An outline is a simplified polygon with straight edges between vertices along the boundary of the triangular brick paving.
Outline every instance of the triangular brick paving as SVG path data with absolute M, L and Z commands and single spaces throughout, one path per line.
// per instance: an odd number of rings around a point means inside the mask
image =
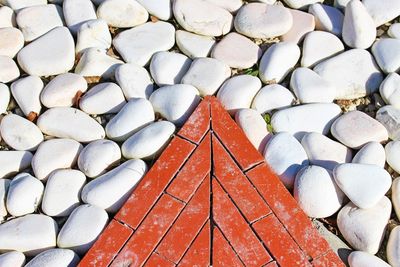
M 270 266 L 344 266 L 340 260 L 317 231 L 275 174 L 274 175 L 263 161 L 263 157 L 253 147 L 244 134 L 214 97 L 206 97 L 198 107 L 143 179 L 138 184 L 130 197 L 80 263 L 80 266 L 162 266 Z

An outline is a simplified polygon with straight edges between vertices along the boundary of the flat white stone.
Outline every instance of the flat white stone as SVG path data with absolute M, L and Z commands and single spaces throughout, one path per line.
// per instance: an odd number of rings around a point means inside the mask
M 56 222 L 50 217 L 39 214 L 30 214 L 25 216 L 10 220 L 0 225 L 0 251 L 15 250 L 22 252 L 27 256 L 34 256 L 48 249 L 56 246 L 56 237 L 58 229 Z
M 16 27 L 16 20 L 14 11 L 9 7 L 7 6 L 4 6 L 0 7 L 0 26 L 1 28 L 10 27 Z
M 87 143 L 97 139 L 101 139 L 105 137 L 105 133 L 103 127 L 95 120 L 85 113 L 77 109 L 68 107 L 56 107 L 46 110 L 38 119 L 37 124 L 43 133 L 52 136 L 62 138 L 68 138 L 73 139 L 79 142 Z
M 400 140 L 400 110 L 390 105 L 388 105 L 379 109 L 376 115 L 376 119 L 387 129 L 389 136 L 390 139 L 395 140 Z
M 286 132 L 280 132 L 273 136 L 266 145 L 265 150 L 263 154 L 267 163 L 268 163 L 274 173 L 275 172 L 277 174 L 283 183 L 288 189 L 292 189 L 295 181 L 295 178 L 299 170 L 304 167 L 309 165 L 308 157 L 305 151 L 299 142 L 290 134 Z
M 272 84 L 264 87 L 260 90 L 254 98 L 252 103 L 251 108 L 256 110 L 262 114 L 269 112 L 273 110 L 278 109 L 290 107 L 295 100 L 295 98 L 291 92 L 291 91 L 279 84 Z
M 243 4 L 243 0 L 206 0 L 206 1 L 218 6 L 225 9 L 230 12 L 233 13 L 237 12 L 239 9 Z
M 271 38 L 283 35 L 289 31 L 293 24 L 293 19 L 289 9 L 279 5 L 270 5 L 263 3 L 251 3 L 242 7 L 237 14 L 234 21 L 234 25 L 237 32 L 252 38 Z
M 42 143 L 38 148 L 32 160 L 32 168 L 35 175 L 38 179 L 42 180 L 47 178 L 50 173 L 57 169 L 71 168 L 75 165 L 78 157 L 82 149 L 82 145 L 76 141 L 71 139 L 51 139 Z
M 0 128 L 0 132 L 3 140 L 11 147 L 16 150 L 25 150 L 34 151 L 38 146 L 44 139 L 43 135 L 40 130 L 35 124 L 20 116 L 13 114 L 7 114 L 1 121 Z
M 62 73 L 67 72 L 73 68 L 75 59 L 75 47 L 73 38 L 69 31 L 66 27 L 56 27 L 40 37 L 26 46 L 19 52 L 17 57 L 20 67 L 27 73 L 31 75 L 44 76 L 56 75 Z
M 340 107 L 338 105 L 331 103 L 317 103 L 313 104 L 309 104 L 292 107 L 278 111 L 272 116 L 271 121 L 272 126 L 275 132 L 288 132 L 295 136 L 300 141 L 304 135 L 309 132 L 314 132 L 321 133 L 325 135 L 328 133 L 334 120 L 340 115 L 341 111 Z
M 250 107 L 255 96 L 261 88 L 262 84 L 260 80 L 256 77 L 249 75 L 238 75 L 227 80 L 221 87 L 217 94 L 217 97 L 220 101 L 226 110 L 231 114 L 235 114 L 239 110 L 243 108 L 250 108 Z
M 39 114 L 41 110 L 40 94 L 41 94 L 44 85 L 42 81 L 39 77 L 35 76 L 28 76 L 21 78 L 11 84 L 11 92 L 13 97 L 26 117 L 32 112 Z
M 336 55 L 343 51 L 344 51 L 344 46 L 340 39 L 334 35 L 330 33 L 321 31 L 314 31 L 307 34 L 304 40 L 303 45 L 302 51 L 301 66 L 306 67 L 312 67 L 324 60 Z
M 85 175 L 81 172 L 77 170 L 67 169 L 60 169 L 54 171 L 50 174 L 46 184 L 45 190 L 43 196 L 41 207 L 43 212 L 47 215 L 52 216 L 68 216 L 80 203 L 80 192 L 86 181 Z
M 89 0 L 63 0 L 63 12 L 66 24 L 71 32 L 71 33 L 76 34 L 83 23 L 89 20 L 97 19 L 96 12 L 93 3 Z
M 117 212 L 127 200 L 136 184 L 144 175 L 147 171 L 147 167 L 144 161 L 137 159 L 133 159 L 125 162 L 119 166 L 86 184 L 82 191 L 81 197 L 83 202 L 91 204 L 106 210 L 107 211 L 113 213 Z
M 388 35 L 393 38 L 400 39 L 400 23 L 394 23 L 392 24 L 391 24 L 387 32 Z
M 355 110 L 347 113 L 338 118 L 332 125 L 331 130 L 332 135 L 340 142 L 348 147 L 358 149 L 367 143 L 373 141 L 380 142 L 384 141 L 388 139 L 388 133 L 385 127 L 378 121 L 370 117 L 365 113 Z
M 177 30 L 176 33 L 176 43 L 180 50 L 186 55 L 192 59 L 202 57 L 207 57 L 210 53 L 213 47 L 216 42 L 213 37 L 207 36 L 198 35 L 193 33 L 181 30 Z
M 107 24 L 105 20 L 99 19 L 91 20 L 86 22 L 81 25 L 77 34 L 77 41 L 75 49 L 76 53 L 82 53 L 85 49 L 90 48 L 97 48 L 106 50 L 111 47 L 112 38 Z
M 0 151 L 0 178 L 5 178 L 10 176 L 27 168 L 31 165 L 31 161 L 33 156 L 31 152 L 27 151 Z
M 168 20 L 170 19 L 172 15 L 172 11 L 171 2 L 170 0 L 137 0 L 150 14 L 162 20 Z
M 5 113 L 8 107 L 10 100 L 10 91 L 7 85 L 2 83 L 0 83 L 0 114 L 3 113 Z
M 37 5 L 42 5 L 47 4 L 47 0 L 9 0 L 5 1 L 7 5 L 15 11 L 19 11 L 24 8 Z
M 336 167 L 333 172 L 336 183 L 348 197 L 354 205 L 358 206 L 359 208 L 366 209 L 374 207 L 382 198 L 390 188 L 392 180 L 389 173 L 381 167 L 370 164 L 346 163 L 345 164 L 341 164 Z
M 134 0 L 106 0 L 101 3 L 97 9 L 97 14 L 98 18 L 104 19 L 109 26 L 121 28 L 129 28 L 137 26 L 145 23 L 148 19 L 149 15 L 146 9 L 140 4 Z
M 371 266 L 378 267 L 389 267 L 391 266 L 378 257 L 366 252 L 360 251 L 353 251 L 349 256 L 349 262 L 350 266 L 355 267 Z
M 400 227 L 396 226 L 390 233 L 390 234 L 386 249 L 386 253 L 388 261 L 391 265 L 392 266 L 399 266 L 400 262 L 400 255 L 399 251 L 400 243 Z M 389 265 L 388 265 L 386 266 L 391 266 Z
M 20 267 L 24 266 L 25 260 L 25 256 L 22 252 L 16 251 L 10 251 L 12 252 L 7 252 L 0 255 L 0 265 L 6 267 Z
M 290 86 L 292 90 L 301 103 L 330 103 L 334 100 L 336 93 L 336 88 L 332 84 L 325 80 L 315 72 L 307 68 L 302 67 L 297 69 L 293 71 L 290 82 Z
M 27 173 L 20 173 L 11 180 L 8 191 L 6 203 L 7 209 L 10 214 L 17 217 L 35 212 L 40 203 L 43 194 L 44 186 L 41 181 Z
M 7 56 L 0 56 L 0 82 L 3 83 L 7 83 L 12 81 L 16 79 L 20 76 L 20 72 L 18 67 L 16 63 L 15 63 L 13 59 Z
M 303 9 L 307 7 L 312 4 L 320 2 L 323 2 L 323 0 L 284 0 L 285 3 L 290 7 L 294 9 Z
M 371 54 L 367 51 L 362 49 L 352 49 L 324 61 L 314 67 L 314 71 L 337 87 L 337 92 L 336 99 L 352 99 L 362 97 L 373 93 L 377 91 L 383 79 L 383 77 Z
M 164 118 L 178 126 L 181 126 L 189 117 L 197 106 L 200 101 L 199 91 L 194 87 L 190 85 L 184 84 L 176 84 L 178 85 L 166 86 L 162 87 L 153 92 L 149 99 L 153 107 L 155 112 L 160 114 Z
M 24 38 L 20 30 L 16 28 L 10 27 L 6 27 L 8 28 L 0 28 L 0 55 L 9 57 L 14 58 L 15 56 L 18 52 L 24 45 Z
M 394 170 L 398 173 L 400 173 L 400 141 L 392 141 L 385 145 L 386 158 L 387 162 L 393 170 Z
M 64 25 L 63 20 L 63 11 L 61 7 L 57 5 L 51 4 L 41 5 L 33 6 L 25 8 L 18 12 L 16 19 L 19 28 L 22 32 L 25 41 L 30 42 L 46 33 L 54 28 L 59 27 Z
M 202 96 L 208 95 L 212 95 L 218 90 L 225 80 L 231 76 L 231 70 L 227 64 L 219 60 L 212 58 L 196 58 L 192 63 L 189 69 L 183 77 L 181 83 L 191 85 L 197 88 Z
M 126 64 L 122 64 L 116 68 L 115 73 L 115 78 L 117 82 L 121 88 L 124 94 L 126 99 L 129 100 L 133 98 L 144 98 L 148 99 L 153 91 L 153 83 L 149 74 L 145 68 L 135 64 L 130 63 Z
M 373 164 L 379 166 L 383 168 L 385 164 L 386 160 L 386 156 L 384 147 L 378 142 L 376 142 L 372 141 L 364 145 L 355 155 L 352 161 L 352 163 L 368 164 Z
M 400 109 L 400 75 L 394 72 L 389 74 L 381 84 L 380 87 L 379 91 L 382 98 L 387 104 L 391 105 L 396 108 Z
M 334 7 L 327 5 L 317 3 L 310 6 L 308 12 L 314 16 L 315 20 L 315 26 L 317 30 L 326 31 L 331 33 L 340 37 L 342 33 L 343 22 L 344 16 L 342 12 L 338 9 Z
M 173 2 L 173 11 L 175 18 L 180 25 L 186 30 L 197 34 L 209 36 L 219 36 L 227 34 L 231 30 L 233 22 L 233 16 L 226 10 L 208 1 L 196 0 L 177 0 Z
M 341 209 L 338 214 L 337 221 L 338 226 L 341 233 L 346 240 L 355 250 L 359 250 L 373 254 L 377 253 L 384 236 L 387 224 L 389 220 L 391 212 L 391 202 L 387 197 L 383 197 L 378 203 L 377 205 L 369 209 L 360 209 L 351 202 Z
M 57 237 L 57 246 L 60 248 L 67 248 L 72 250 L 79 255 L 83 255 L 91 247 L 106 225 L 108 220 L 108 214 L 102 209 L 92 205 L 81 205 L 74 210 L 69 217 L 61 229 Z
M 78 166 L 81 171 L 88 177 L 93 178 L 102 174 L 106 172 L 106 170 L 119 163 L 121 156 L 121 152 L 119 146 L 114 142 L 110 140 L 97 140 L 88 144 L 81 152 L 78 159 Z
M 110 120 L 106 126 L 105 130 L 108 138 L 117 141 L 124 141 L 140 129 L 150 123 L 154 121 L 155 117 L 154 111 L 151 103 L 147 100 L 142 98 L 132 99 L 121 109 L 119 113 Z
M 400 177 L 397 177 L 397 178 L 393 180 L 392 186 L 391 191 L 392 189 L 392 194 L 391 194 L 393 206 L 396 214 L 397 218 L 400 218 Z
M 311 164 L 319 166 L 331 171 L 339 164 L 351 162 L 352 156 L 352 152 L 349 148 L 319 133 L 312 132 L 312 133 L 305 134 L 301 141 L 301 143 L 307 154 Z
M 173 47 L 175 43 L 175 28 L 169 23 L 159 21 L 154 23 L 150 22 L 119 33 L 113 40 L 113 44 L 115 48 L 126 62 L 133 63 L 143 66 L 147 64 L 154 53 L 161 51 L 166 51 Z
M 270 82 L 280 83 L 288 74 L 294 67 L 298 61 L 300 57 L 300 49 L 296 43 L 290 42 L 280 42 L 269 47 L 262 57 L 260 63 L 259 71 L 259 75 L 261 79 L 264 83 L 272 83 Z
M 49 249 L 39 254 L 26 264 L 25 267 L 33 267 L 54 266 L 74 266 L 78 265 L 80 259 L 74 251 L 66 249 Z
M 160 152 L 164 150 L 174 132 L 176 128 L 174 124 L 170 122 L 166 121 L 159 121 L 151 124 L 145 127 L 134 134 L 123 143 L 121 148 L 124 158 L 131 159 L 153 159 L 158 156 Z
M 7 217 L 8 212 L 6 208 L 6 198 L 9 186 L 11 181 L 8 179 L 0 179 L 0 221 L 1 223 L 6 215 Z M 0 262 L 1 264 L 1 259 Z
M 86 80 L 80 75 L 72 73 L 64 73 L 66 74 L 61 74 L 52 79 L 44 88 L 41 93 L 40 98 L 41 103 L 47 108 L 58 107 L 70 107 L 74 105 L 76 101 L 76 97 L 79 92 L 82 93 L 86 92 L 88 86 Z
M 186 56 L 182 54 L 173 52 L 166 52 L 162 51 L 154 54 L 151 60 L 150 67 L 150 72 L 152 77 L 156 84 L 160 86 L 171 85 L 177 84 L 181 82 L 182 78 L 188 70 L 190 66 L 192 61 Z
M 377 0 L 363 0 L 362 4 L 363 3 L 368 12 L 374 20 L 375 24 L 376 27 L 380 26 L 394 19 L 400 15 L 400 2 L 395 0 L 383 0 L 385 1 Z
M 113 83 L 100 83 L 93 87 L 80 99 L 79 106 L 81 110 L 89 114 L 98 114 L 115 113 L 119 112 L 126 103 L 122 90 L 117 84 Z
M 281 40 L 287 42 L 293 42 L 298 44 L 299 43 L 303 40 L 306 34 L 315 30 L 315 21 L 314 16 L 306 12 L 301 11 L 299 10 L 289 9 L 290 12 L 292 16 L 293 22 L 291 29 L 286 33 L 280 37 Z
M 383 72 L 388 73 L 395 72 L 400 69 L 400 40 L 398 39 L 386 38 L 382 38 L 375 42 L 371 49 L 376 61 Z

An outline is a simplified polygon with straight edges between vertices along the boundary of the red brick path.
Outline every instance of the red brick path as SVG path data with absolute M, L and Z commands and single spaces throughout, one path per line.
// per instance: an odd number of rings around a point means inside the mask
M 138 184 L 130 197 L 80 263 L 80 266 L 158 266 L 162 267 L 175 266 L 289 266 L 344 266 L 299 207 L 288 191 L 263 161 L 263 157 L 256 150 L 216 99 L 212 97 L 206 97 L 162 154 L 147 174 Z

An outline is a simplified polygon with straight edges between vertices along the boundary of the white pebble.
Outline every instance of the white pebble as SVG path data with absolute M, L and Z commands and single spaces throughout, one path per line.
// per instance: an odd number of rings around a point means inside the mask
M 388 35 L 393 38 L 400 39 L 400 23 L 394 23 L 392 24 L 391 24 L 387 32 Z
M 308 7 L 309 5 L 320 2 L 324 2 L 321 0 L 284 0 L 285 3 L 290 7 L 294 9 L 304 9 Z
M 279 84 L 272 84 L 264 87 L 260 90 L 254 98 L 251 107 L 257 111 L 262 114 L 269 112 L 276 109 L 280 109 L 290 107 L 294 103 L 295 99 L 291 91 Z
M 21 78 L 16 81 L 12 83 L 10 88 L 13 97 L 17 103 L 19 107 L 23 112 L 26 117 L 32 112 L 39 114 L 41 110 L 40 94 L 41 94 L 44 85 L 42 81 L 39 77 L 35 76 L 28 76 Z
M 207 36 L 199 35 L 189 32 L 181 30 L 177 30 L 176 33 L 176 43 L 179 48 L 184 54 L 193 59 L 195 58 L 206 57 L 209 55 L 213 47 L 216 42 L 213 37 Z
M 0 82 L 3 83 L 7 83 L 15 80 L 16 79 L 20 76 L 20 72 L 18 67 L 16 63 L 15 63 L 13 59 L 7 56 L 0 56 Z
M 7 216 L 8 212 L 6 208 L 6 199 L 9 186 L 11 181 L 8 179 L 0 179 L 0 223 L 2 222 L 5 216 Z
M 393 180 L 392 186 L 391 191 L 392 189 L 391 198 L 392 196 L 392 201 L 395 212 L 398 219 L 400 218 L 400 177 L 397 177 L 397 178 Z
M 47 4 L 47 0 L 7 0 L 6 3 L 7 5 L 15 11 L 19 11 L 24 8 L 32 6 L 41 5 Z
M 49 266 L 47 267 L 54 266 L 74 266 L 78 265 L 79 261 L 79 257 L 72 250 L 64 249 L 60 249 L 56 248 L 58 249 L 50 249 L 43 252 L 39 254 L 26 264 L 25 267 L 38 267 Z
M 309 10 L 308 10 L 310 14 L 314 15 L 315 21 L 315 25 L 317 30 L 326 31 L 336 35 L 340 37 L 342 33 L 343 22 L 344 16 L 340 10 L 334 7 L 318 3 L 309 6 Z
M 376 119 L 387 129 L 389 136 L 390 139 L 395 140 L 400 140 L 400 109 L 395 108 L 395 107 L 390 105 L 386 105 L 379 109 L 377 113 L 376 114 Z
M 363 3 L 369 13 L 373 19 L 375 23 L 376 27 L 380 26 L 394 19 L 400 15 L 400 2 L 396 0 L 383 0 L 385 1 L 377 0 L 363 0 Z
M 162 51 L 154 54 L 151 60 L 150 67 L 150 72 L 152 77 L 156 84 L 160 86 L 171 85 L 177 84 L 181 82 L 182 78 L 188 70 L 190 66 L 192 61 L 186 56 L 182 54 L 173 52 L 166 52 Z
M 364 145 L 357 153 L 354 157 L 352 161 L 352 163 L 370 164 L 373 164 L 379 166 L 383 168 L 385 164 L 386 160 L 385 150 L 383 146 L 378 142 L 376 142 L 372 141 Z
M 124 94 L 126 99 L 129 100 L 133 98 L 144 98 L 148 99 L 153 91 L 153 83 L 149 74 L 145 68 L 135 64 L 130 63 L 126 64 L 121 64 L 115 71 L 115 78 L 117 82 L 121 88 Z
M 27 168 L 31 165 L 32 158 L 33 156 L 31 152 L 27 151 L 7 151 L 3 150 L 5 151 L 0 151 L 0 178 L 5 178 L 17 173 Z
M 400 109 L 400 75 L 394 72 L 389 74 L 381 84 L 380 87 L 379 91 L 382 98 L 387 104 Z
M 400 55 L 399 57 L 400 49 L 399 50 L 400 43 L 400 39 L 384 38 L 376 41 L 372 47 L 372 52 L 379 66 L 383 72 L 388 73 L 395 72 L 400 69 Z
M 19 29 L 11 27 L 6 27 L 8 28 L 0 28 L 0 55 L 5 56 L 12 58 L 16 57 L 15 56 L 20 50 L 24 45 L 24 38 L 22 33 Z
M 0 9 L 0 26 L 1 28 L 10 27 L 16 27 L 16 20 L 14 11 L 9 7 L 7 6 L 1 6 Z
M 109 49 L 111 46 L 112 38 L 107 24 L 105 20 L 99 19 L 91 20 L 86 22 L 81 25 L 77 34 L 77 40 L 75 49 L 76 53 L 80 53 L 84 52 L 88 48 L 97 48 L 105 50 Z
M 7 110 L 10 100 L 10 91 L 7 85 L 2 83 L 0 83 L 0 114 L 5 113 Z
M 120 28 L 129 28 L 137 26 L 144 23 L 148 20 L 149 15 L 146 9 L 135 0 L 106 0 L 101 3 L 97 9 L 97 14 L 98 18 L 105 20 L 109 26 Z
M 150 14 L 162 20 L 168 20 L 171 18 L 172 14 L 171 1 L 169 0 L 137 0 Z
M 97 18 L 95 9 L 93 3 L 89 0 L 63 0 L 63 12 L 66 24 L 71 32 L 74 34 L 76 34 L 83 23 L 89 20 L 95 19 Z
M 351 267 L 365 267 L 369 266 L 380 267 L 391 267 L 386 262 L 376 256 L 373 255 L 367 252 L 359 251 L 353 251 L 349 256 L 348 260 Z
M 0 266 L 9 267 L 20 267 L 24 266 L 25 260 L 25 256 L 22 252 L 16 251 L 10 251 L 12 252 L 7 252 L 0 255 Z
M 387 162 L 393 170 L 394 170 L 398 173 L 400 173 L 400 141 L 392 141 L 387 144 L 386 143 L 385 149 Z
M 400 266 L 400 255 L 399 251 L 400 245 L 400 227 L 396 226 L 390 233 L 386 249 L 386 253 L 388 261 L 391 265 L 391 266 L 396 267 Z

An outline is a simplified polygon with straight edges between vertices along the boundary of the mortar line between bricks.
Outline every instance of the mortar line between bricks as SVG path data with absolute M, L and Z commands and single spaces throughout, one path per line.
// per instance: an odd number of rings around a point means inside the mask
M 214 165 L 213 144 L 213 139 L 212 137 L 215 133 L 211 132 L 210 145 L 210 158 L 211 162 L 210 165 L 210 175 L 209 180 L 210 178 L 209 193 L 210 209 L 209 213 L 210 221 L 210 253 L 209 258 L 210 266 L 213 266 L 213 237 L 214 239 L 213 231 L 214 225 L 213 204 L 213 190 L 212 181 L 214 174 Z M 212 132 L 211 126 L 211 116 L 210 119 L 210 126 L 209 126 L 211 130 Z

